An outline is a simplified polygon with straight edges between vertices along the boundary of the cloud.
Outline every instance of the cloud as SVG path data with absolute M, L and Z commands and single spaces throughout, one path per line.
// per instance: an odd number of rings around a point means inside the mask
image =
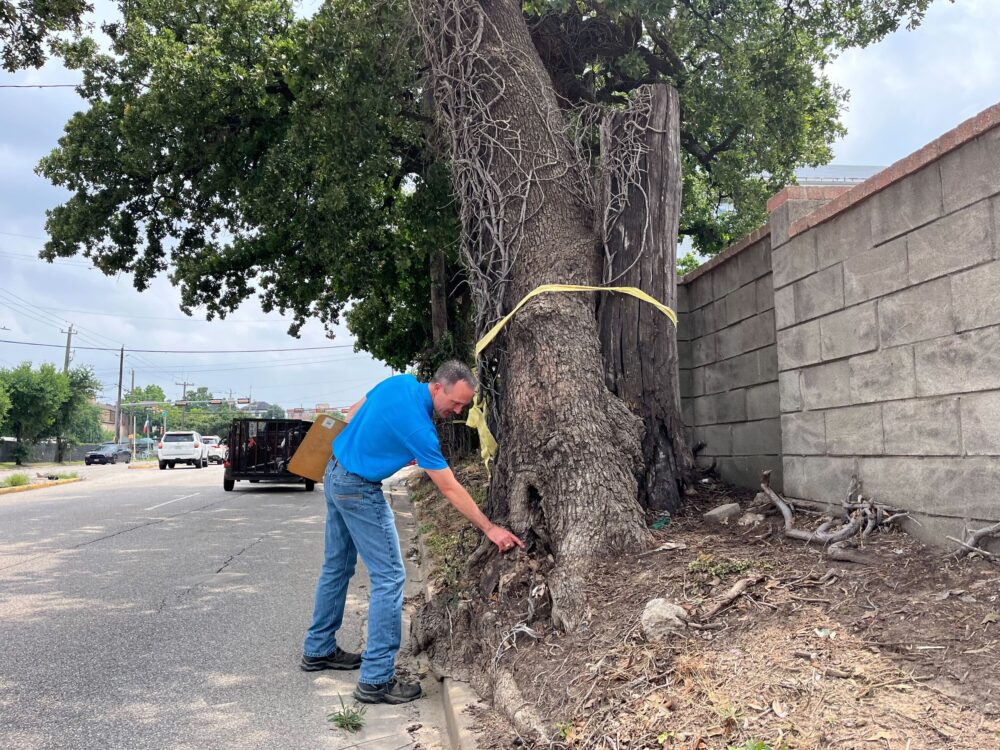
M 847 51 L 827 71 L 833 80 L 851 92 L 851 100 L 844 118 L 849 134 L 835 145 L 835 163 L 887 165 L 911 153 L 958 124 L 1000 100 L 1000 49 L 995 40 L 995 30 L 1000 27 L 1000 4 L 992 0 L 966 0 L 956 4 L 938 2 L 931 6 L 922 25 L 913 31 L 901 30 L 868 49 Z

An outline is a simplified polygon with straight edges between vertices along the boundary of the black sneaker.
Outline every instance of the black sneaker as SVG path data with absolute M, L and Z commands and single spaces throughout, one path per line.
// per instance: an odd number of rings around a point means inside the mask
M 328 669 L 341 670 L 351 670 L 359 668 L 361 661 L 361 655 L 345 651 L 338 647 L 334 653 L 324 657 L 314 657 L 303 655 L 300 664 L 300 668 L 305 671 L 316 671 Z
M 373 704 L 378 703 L 399 704 L 413 701 L 422 696 L 422 689 L 419 683 L 402 683 L 395 677 L 388 682 L 379 684 L 370 684 L 359 681 L 353 695 L 360 702 Z

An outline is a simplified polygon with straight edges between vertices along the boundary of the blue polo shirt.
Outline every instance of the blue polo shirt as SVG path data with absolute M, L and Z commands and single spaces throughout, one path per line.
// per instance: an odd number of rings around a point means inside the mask
M 380 482 L 414 460 L 422 468 L 432 470 L 446 469 L 448 465 L 441 452 L 437 433 L 433 421 L 433 403 L 427 384 L 421 383 L 411 375 L 398 375 L 382 381 L 367 394 L 365 402 L 333 442 L 333 453 L 346 470 L 375 482 Z

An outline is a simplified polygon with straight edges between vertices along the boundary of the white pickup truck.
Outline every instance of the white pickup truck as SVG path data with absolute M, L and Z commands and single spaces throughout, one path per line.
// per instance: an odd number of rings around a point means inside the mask
M 220 437 L 213 435 L 205 435 L 203 440 L 208 449 L 208 462 L 222 464 L 226 460 L 227 447 L 220 444 Z

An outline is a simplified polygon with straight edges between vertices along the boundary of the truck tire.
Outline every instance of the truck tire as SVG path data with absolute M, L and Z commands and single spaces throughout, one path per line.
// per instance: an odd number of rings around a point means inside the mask
M 235 485 L 235 480 L 231 479 L 224 479 L 223 484 L 223 489 L 228 492 L 233 490 Z
M 306 492 L 312 492 L 315 487 L 315 481 L 306 479 L 304 483 L 304 488 Z
M 158 462 L 159 464 L 159 469 L 161 470 L 165 470 L 167 466 L 167 462 L 162 460 Z

